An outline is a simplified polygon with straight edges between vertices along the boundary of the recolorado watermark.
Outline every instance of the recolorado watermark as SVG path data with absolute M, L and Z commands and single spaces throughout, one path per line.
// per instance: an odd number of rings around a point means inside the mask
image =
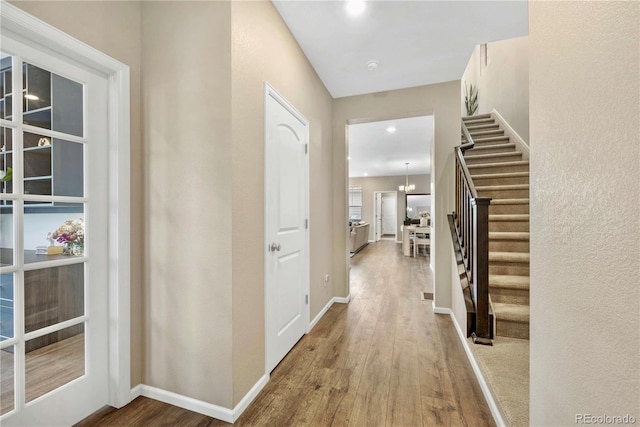
M 576 414 L 575 419 L 576 424 L 591 425 L 604 425 L 608 424 L 612 425 L 631 424 L 636 424 L 636 418 L 631 415 L 606 415 L 580 414 Z

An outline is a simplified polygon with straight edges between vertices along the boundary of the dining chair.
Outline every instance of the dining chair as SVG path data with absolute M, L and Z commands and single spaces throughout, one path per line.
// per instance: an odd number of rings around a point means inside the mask
M 414 257 L 417 257 L 420 250 L 420 246 L 423 246 L 427 248 L 430 247 L 430 227 L 416 227 L 413 233 L 413 253 Z

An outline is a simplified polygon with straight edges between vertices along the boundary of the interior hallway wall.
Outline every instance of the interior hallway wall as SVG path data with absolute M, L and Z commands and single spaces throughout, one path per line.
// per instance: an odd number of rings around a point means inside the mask
M 142 381 L 144 332 L 142 315 L 144 303 L 142 288 L 145 260 L 143 254 L 144 243 L 143 218 L 145 207 L 143 200 L 144 188 L 141 124 L 141 65 L 140 61 L 141 47 L 140 25 L 141 13 L 140 3 L 136 1 L 119 2 L 103 1 L 11 1 L 15 6 L 120 61 L 130 67 L 130 151 L 131 203 L 130 207 L 131 249 L 131 386 L 139 385 Z
M 324 276 L 332 271 L 332 153 L 332 98 L 317 75 L 271 2 L 267 1 L 231 2 L 232 32 L 232 74 L 233 206 L 232 211 L 234 228 L 233 239 L 233 400 L 235 405 L 264 374 L 264 261 L 266 244 L 264 240 L 264 81 L 268 82 L 310 121 L 310 146 L 309 150 L 310 180 L 310 315 L 312 320 L 334 296 L 332 284 L 324 285 Z
M 453 149 L 460 144 L 460 80 L 444 83 L 370 94 L 339 98 L 334 101 L 333 128 L 333 186 L 334 198 L 333 221 L 333 275 L 336 295 L 344 297 L 348 295 L 348 272 L 349 258 L 347 248 L 347 223 L 348 213 L 347 198 L 348 172 L 347 155 L 348 151 L 347 124 L 428 115 L 434 115 L 434 138 L 431 150 L 432 170 L 430 177 L 430 192 L 433 196 L 432 204 L 432 223 L 436 237 L 432 239 L 431 264 L 434 268 L 435 293 L 434 298 L 437 307 L 451 307 L 451 239 L 446 215 L 454 210 L 454 164 Z
M 629 415 L 640 421 L 640 288 L 638 284 L 638 267 L 640 263 L 640 58 L 640 2 L 539 2 L 529 2 L 530 35 L 531 175 L 531 257 L 530 424 L 536 426 L 579 425 L 578 414 L 618 416 Z

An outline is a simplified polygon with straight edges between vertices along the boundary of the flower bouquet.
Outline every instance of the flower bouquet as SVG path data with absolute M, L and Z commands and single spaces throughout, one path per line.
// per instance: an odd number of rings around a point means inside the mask
M 66 255 L 80 256 L 84 256 L 84 224 L 83 219 L 80 218 L 75 220 L 67 220 L 65 223 L 52 233 L 50 233 L 50 238 L 64 245 L 64 249 L 63 253 Z

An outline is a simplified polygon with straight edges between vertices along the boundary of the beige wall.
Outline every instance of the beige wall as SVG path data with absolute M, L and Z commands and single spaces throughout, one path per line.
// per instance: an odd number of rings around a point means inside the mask
M 529 142 L 529 37 L 525 36 L 489 43 L 487 47 L 488 65 L 481 64 L 480 46 L 476 46 L 470 59 L 462 78 L 462 99 L 461 108 L 462 114 L 466 116 L 466 110 L 464 104 L 464 82 L 478 86 L 478 110 L 476 114 L 489 113 L 494 109 L 498 111 L 514 130 L 522 137 L 525 142 Z
M 331 184 L 332 144 L 332 99 L 270 1 L 260 2 L 231 2 L 232 30 L 232 61 L 233 219 L 237 232 L 233 232 L 233 403 L 237 403 L 264 373 L 264 209 L 264 90 L 263 84 L 266 80 L 310 121 L 310 277 L 311 281 L 310 308 L 312 320 L 333 296 L 332 286 L 324 286 L 323 276 L 331 273 L 332 188 Z
M 640 421 L 640 349 L 639 328 L 640 299 L 638 273 L 640 262 L 640 144 L 638 138 L 640 126 L 639 46 L 640 2 L 529 2 L 530 33 L 531 179 L 531 286 L 530 422 L 533 426 L 576 424 L 575 414 L 611 415 L 631 415 Z
M 346 123 L 360 123 L 369 121 L 434 114 L 434 137 L 431 151 L 432 165 L 430 192 L 433 196 L 432 215 L 432 222 L 435 227 L 435 237 L 432 241 L 432 256 L 431 263 L 435 270 L 435 303 L 440 307 L 451 307 L 451 239 L 446 216 L 453 211 L 454 187 L 453 172 L 454 168 L 453 148 L 460 144 L 460 106 L 459 102 L 460 80 L 445 83 L 336 99 L 334 103 L 333 126 L 333 190 L 334 194 L 333 225 L 333 264 L 334 288 L 337 296 L 348 296 L 347 206 L 348 167 L 347 163 L 348 143 L 346 136 Z
M 231 344 L 232 258 L 232 190 L 230 186 L 232 153 L 231 132 L 231 33 L 230 4 L 226 2 L 197 2 L 142 2 L 143 134 L 145 149 L 145 197 L 148 208 L 145 223 L 147 270 L 145 293 L 146 310 L 144 383 L 159 388 L 229 408 L 232 404 Z
M 373 218 L 374 214 L 374 208 L 373 193 L 376 191 L 395 191 L 397 202 L 396 216 L 397 220 L 396 229 L 396 237 L 398 241 L 402 241 L 402 234 L 400 228 L 404 221 L 406 209 L 405 193 L 398 191 L 398 187 L 405 184 L 405 176 L 386 176 L 382 177 L 349 178 L 349 185 L 362 185 L 362 219 L 370 224 L 368 241 L 374 240 L 374 222 Z M 413 193 L 429 193 L 430 187 L 430 179 L 429 175 L 409 175 L 409 182 L 417 187 Z
M 130 152 L 131 170 L 131 341 L 131 385 L 134 386 L 142 382 L 143 348 L 144 337 L 142 313 L 144 304 L 142 291 L 143 273 L 143 214 L 144 210 L 143 195 L 143 167 L 140 110 L 141 87 L 140 40 L 140 2 L 127 2 L 95 1 L 85 2 L 73 1 L 69 2 L 47 1 L 12 1 L 21 9 L 126 64 L 130 67 L 131 148 Z

